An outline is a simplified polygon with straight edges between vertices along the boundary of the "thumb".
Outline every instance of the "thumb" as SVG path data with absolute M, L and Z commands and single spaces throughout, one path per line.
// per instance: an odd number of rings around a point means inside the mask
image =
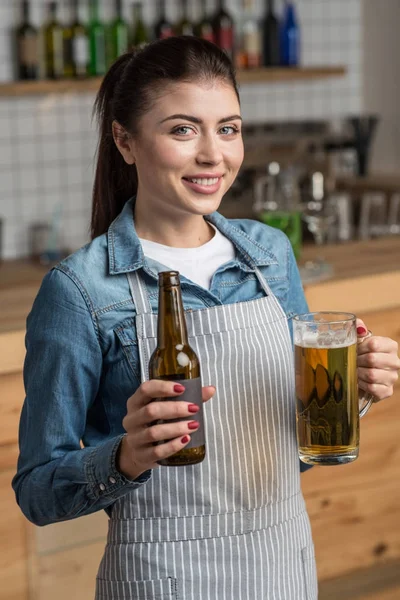
M 358 317 L 356 320 L 356 324 L 357 334 L 358 338 L 364 338 L 368 333 L 368 329 L 364 322 L 360 319 Z
M 215 393 L 216 389 L 214 386 L 204 386 L 202 389 L 202 396 L 203 402 L 206 402 L 212 398 Z

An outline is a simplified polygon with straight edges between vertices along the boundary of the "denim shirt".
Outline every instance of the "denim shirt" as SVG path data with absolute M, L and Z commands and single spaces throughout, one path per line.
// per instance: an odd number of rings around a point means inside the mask
M 19 505 L 27 518 L 38 525 L 61 521 L 109 508 L 120 497 L 146 483 L 152 475 L 148 470 L 134 481 L 127 479 L 116 469 L 116 455 L 124 432 L 122 421 L 126 413 L 126 402 L 140 384 L 140 370 L 135 323 L 135 310 L 126 274 L 138 270 L 146 283 L 153 310 L 157 312 L 158 292 L 158 272 L 166 267 L 145 257 L 134 226 L 134 199 L 130 199 L 107 233 L 98 237 L 53 268 L 45 277 L 27 320 L 26 353 L 24 376 L 26 395 L 21 416 L 19 436 L 20 451 L 17 473 L 12 481 Z M 185 309 L 197 309 L 261 298 L 265 294 L 254 273 L 255 266 L 261 270 L 286 313 L 291 330 L 291 316 L 308 311 L 295 259 L 288 239 L 279 231 L 253 220 L 228 220 L 216 212 L 206 218 L 234 244 L 236 254 L 234 259 L 218 268 L 213 276 L 209 291 L 181 276 L 181 285 Z M 214 383 L 204 380 L 203 385 Z

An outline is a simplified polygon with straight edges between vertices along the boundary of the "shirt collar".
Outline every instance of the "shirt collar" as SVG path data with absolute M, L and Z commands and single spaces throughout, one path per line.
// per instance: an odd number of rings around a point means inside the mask
M 111 224 L 107 232 L 109 261 L 109 274 L 118 274 L 132 272 L 145 266 L 145 258 L 141 244 L 135 228 L 133 215 L 135 198 L 131 198 L 124 206 L 120 214 Z M 277 259 L 270 249 L 253 240 L 243 231 L 234 226 L 230 221 L 217 212 L 206 216 L 205 219 L 214 225 L 233 243 L 245 265 L 252 268 L 279 263 Z

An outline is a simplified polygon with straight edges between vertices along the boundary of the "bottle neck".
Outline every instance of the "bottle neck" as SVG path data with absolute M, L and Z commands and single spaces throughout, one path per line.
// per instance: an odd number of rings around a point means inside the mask
M 30 11 L 29 2 L 27 1 L 23 1 L 22 4 L 22 17 L 24 22 L 27 23 L 29 22 L 30 16 Z
M 188 5 L 187 0 L 181 0 L 181 8 L 182 16 L 187 22 L 188 18 Z
M 57 5 L 55 2 L 51 2 L 49 5 L 49 18 L 53 21 L 55 21 L 57 17 Z
M 179 284 L 172 285 L 168 283 L 159 286 L 159 303 L 158 326 L 158 348 L 164 348 L 171 345 L 175 346 L 180 344 L 184 345 L 188 345 L 188 335 L 181 293 L 181 289 Z
M 72 10 L 72 17 L 73 23 L 78 23 L 79 21 L 79 0 L 72 0 L 71 6 Z
M 274 0 L 267 0 L 267 13 L 269 14 L 273 14 L 275 11 L 275 5 Z
M 116 0 L 115 5 L 115 10 L 116 16 L 120 21 L 122 18 L 122 0 Z
M 97 22 L 98 20 L 99 15 L 98 4 L 98 0 L 90 0 L 90 17 L 92 22 Z
M 159 0 L 158 5 L 158 13 L 160 17 L 160 20 L 166 21 L 166 15 L 165 0 Z
M 141 22 L 142 18 L 142 5 L 140 4 L 134 4 L 133 7 L 133 18 L 135 23 L 140 20 Z

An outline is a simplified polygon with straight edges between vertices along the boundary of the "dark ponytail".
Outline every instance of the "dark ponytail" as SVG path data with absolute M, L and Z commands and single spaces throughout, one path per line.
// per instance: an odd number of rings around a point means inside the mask
M 112 131 L 112 121 L 116 121 L 132 136 L 138 135 L 140 117 L 150 109 L 155 100 L 163 94 L 168 83 L 182 81 L 200 83 L 204 81 L 221 80 L 231 85 L 239 99 L 234 69 L 227 55 L 215 45 L 207 41 L 191 36 L 181 36 L 155 41 L 136 53 L 130 52 L 121 56 L 111 67 L 105 77 L 96 98 L 94 109 L 98 122 L 100 136 L 98 145 L 96 170 L 93 191 L 91 230 L 92 238 L 105 233 L 111 223 L 118 215 L 129 198 L 137 193 L 138 181 L 136 167 L 125 162 L 114 141 Z

